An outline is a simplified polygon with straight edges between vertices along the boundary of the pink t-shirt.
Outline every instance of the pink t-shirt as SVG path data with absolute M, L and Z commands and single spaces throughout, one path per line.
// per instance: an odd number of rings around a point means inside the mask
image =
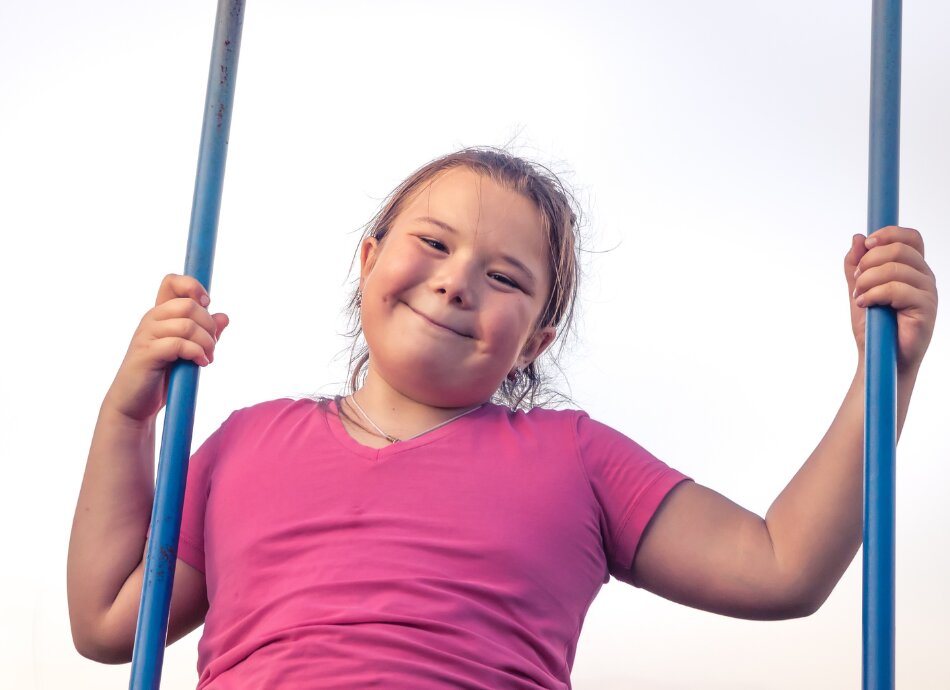
M 420 437 L 376 450 L 359 444 L 343 428 L 333 403 L 280 399 L 235 411 L 190 459 L 178 558 L 205 573 L 210 606 L 199 646 L 199 690 L 370 688 L 405 690 L 570 688 L 570 672 L 585 613 L 609 574 L 628 582 L 634 554 L 644 529 L 666 494 L 686 477 L 657 460 L 635 442 L 577 410 L 516 412 L 491 404 Z

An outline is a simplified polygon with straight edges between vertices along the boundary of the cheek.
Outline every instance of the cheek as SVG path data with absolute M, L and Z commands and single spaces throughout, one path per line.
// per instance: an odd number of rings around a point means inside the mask
M 513 307 L 509 306 L 505 309 L 489 310 L 491 315 L 484 324 L 484 329 L 490 336 L 490 340 L 495 351 L 500 354 L 517 354 L 526 338 L 531 322 L 531 315 L 528 309 L 522 306 Z
M 425 274 L 425 262 L 410 252 L 394 253 L 376 265 L 367 280 L 367 289 L 384 297 L 407 287 L 423 278 Z

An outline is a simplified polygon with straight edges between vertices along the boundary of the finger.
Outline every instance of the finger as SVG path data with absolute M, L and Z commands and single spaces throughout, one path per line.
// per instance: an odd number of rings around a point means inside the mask
M 854 292 L 855 297 L 871 290 L 880 285 L 885 285 L 891 283 L 902 283 L 926 292 L 935 292 L 935 282 L 931 275 L 925 274 L 906 264 L 892 262 L 881 266 L 875 266 L 860 274 L 856 281 Z
M 854 234 L 851 239 L 851 246 L 849 252 L 845 255 L 846 265 L 849 264 L 853 267 L 856 266 L 861 259 L 868 251 L 864 244 L 866 237 L 861 234 Z
M 848 285 L 849 292 L 853 290 L 854 284 L 855 272 L 861 260 L 868 251 L 864 244 L 865 236 L 860 234 L 854 234 L 851 239 L 851 247 L 845 256 L 844 261 L 844 266 L 845 274 Z
M 215 336 L 216 340 L 219 339 L 224 329 L 229 325 L 230 321 L 229 317 L 224 313 L 218 313 L 211 316 L 216 326 Z
M 217 327 L 214 319 L 208 311 L 189 297 L 171 299 L 153 308 L 146 317 L 156 321 L 177 318 L 187 318 L 193 320 L 210 333 L 216 333 Z
M 887 306 L 897 310 L 907 309 L 913 307 L 923 308 L 932 300 L 932 296 L 927 292 L 904 283 L 895 281 L 876 286 L 857 296 L 856 303 L 858 307 Z
M 915 249 L 921 256 L 925 255 L 924 241 L 921 234 L 915 228 L 907 228 L 899 226 L 886 226 L 875 231 L 868 236 L 865 244 L 868 249 L 877 246 L 881 246 L 897 242 L 903 243 L 909 245 Z
M 165 337 L 152 340 L 147 347 L 149 360 L 165 363 L 172 363 L 180 359 L 192 361 L 201 366 L 206 366 L 212 361 L 207 355 L 204 348 L 196 342 L 178 337 Z
M 207 306 L 210 302 L 210 296 L 207 291 L 198 280 L 191 276 L 172 274 L 167 274 L 161 283 L 156 300 L 156 306 L 175 298 L 190 298 L 203 306 Z
M 868 251 L 860 260 L 857 267 L 858 274 L 862 273 L 875 266 L 881 266 L 890 263 L 899 263 L 907 265 L 924 274 L 932 277 L 933 273 L 922 255 L 912 246 L 902 243 L 895 243 L 876 247 Z
M 201 348 L 209 360 L 213 360 L 214 349 L 216 342 L 214 336 L 195 322 L 189 319 L 169 319 L 156 322 L 151 333 L 152 339 L 177 338 L 193 342 Z

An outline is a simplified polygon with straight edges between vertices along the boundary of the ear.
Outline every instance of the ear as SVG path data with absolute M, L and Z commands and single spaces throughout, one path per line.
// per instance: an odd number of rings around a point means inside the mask
M 372 271 L 378 257 L 380 249 L 379 240 L 374 237 L 367 237 L 362 242 L 360 248 L 360 289 L 362 290 L 364 282 Z
M 531 364 L 535 359 L 543 353 L 556 337 L 556 329 L 552 326 L 548 326 L 537 330 L 531 335 L 525 345 L 517 362 L 518 368 L 524 368 Z

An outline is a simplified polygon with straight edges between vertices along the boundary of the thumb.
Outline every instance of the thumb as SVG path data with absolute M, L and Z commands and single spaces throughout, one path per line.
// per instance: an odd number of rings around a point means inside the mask
M 229 317 L 224 313 L 212 314 L 212 319 L 214 320 L 216 328 L 215 339 L 219 339 L 224 330 L 230 323 Z
M 851 247 L 844 260 L 844 269 L 849 293 L 853 292 L 856 280 L 854 274 L 861 259 L 868 251 L 865 245 L 865 236 L 861 234 L 856 234 L 852 236 Z

